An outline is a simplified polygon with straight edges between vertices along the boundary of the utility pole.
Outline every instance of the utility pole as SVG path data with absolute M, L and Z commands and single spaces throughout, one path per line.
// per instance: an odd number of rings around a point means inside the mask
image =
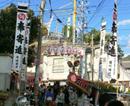
M 42 37 L 41 34 L 42 34 L 41 31 L 41 26 L 43 22 L 42 15 L 43 17 L 43 11 L 45 7 L 45 4 L 46 0 L 42 0 L 41 2 L 40 9 L 40 14 L 39 18 L 40 18 L 40 23 L 38 23 L 38 42 L 37 51 L 36 62 L 35 75 L 35 106 L 38 106 L 38 95 L 39 81 L 39 73 L 40 67 L 41 53 Z M 39 20 L 39 19 L 37 20 L 38 22 Z
M 82 46 L 83 44 L 83 40 L 84 32 L 87 27 L 86 28 L 87 24 L 86 26 L 87 21 L 86 23 L 86 18 L 87 4 L 87 0 L 82 0 L 78 3 L 80 4 L 79 9 L 79 16 L 80 14 L 78 21 L 79 19 L 80 25 L 78 25 L 82 28 L 79 28 L 81 32 L 81 36 L 80 37 Z
M 94 52 L 93 39 L 93 35 L 92 33 L 91 46 L 92 51 L 91 54 L 92 52 L 91 57 L 91 64 L 92 76 L 92 81 L 94 81 Z
M 87 8 L 86 9 L 87 5 L 87 0 L 82 0 L 78 3 L 80 4 L 79 7 L 79 11 L 78 11 L 80 15 L 78 19 L 80 25 L 79 26 L 79 34 L 78 32 L 76 33 L 80 35 L 77 37 L 81 40 L 79 42 L 81 45 L 82 48 L 84 43 L 83 35 L 84 37 L 84 33 L 86 26 L 86 20 L 85 16 L 86 16 L 85 12 Z M 83 77 L 83 73 L 87 70 L 82 67 L 86 67 L 85 66 L 84 62 L 87 62 L 85 60 L 86 56 L 84 54 L 83 58 L 81 55 L 80 60 L 80 72 Z M 83 48 L 81 49 L 85 49 L 85 50 L 87 49 Z
M 75 37 L 76 33 L 75 35 L 76 29 L 76 14 L 77 14 L 76 10 L 77 6 L 76 7 L 77 3 L 77 0 L 74 0 L 74 5 L 73 18 L 73 44 L 75 44 Z

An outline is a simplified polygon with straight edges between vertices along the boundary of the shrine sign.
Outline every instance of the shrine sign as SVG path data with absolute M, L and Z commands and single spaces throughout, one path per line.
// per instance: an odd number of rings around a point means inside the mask
M 87 89 L 89 86 L 90 82 L 83 79 L 79 76 L 72 72 L 70 72 L 70 74 L 68 76 L 68 82 L 74 86 L 75 86 L 82 90 L 83 92 L 88 93 Z

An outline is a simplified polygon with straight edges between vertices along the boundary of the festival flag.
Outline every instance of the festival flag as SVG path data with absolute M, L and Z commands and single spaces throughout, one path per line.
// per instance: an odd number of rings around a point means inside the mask
M 112 30 L 112 36 L 111 36 L 108 48 L 108 54 L 112 56 L 116 56 L 116 48 L 117 44 L 116 46 L 117 40 L 117 1 L 115 0 L 114 5 L 113 13 L 113 17 Z
M 26 78 L 26 74 L 28 59 L 28 50 L 29 42 L 30 28 L 30 20 L 27 21 L 27 22 L 25 34 L 24 44 L 23 57 L 23 62 L 22 60 L 23 64 L 22 62 L 23 66 L 22 64 L 22 70 L 20 74 L 21 74 L 21 80 L 24 80 L 25 82 Z
M 112 79 L 117 79 L 117 73 L 118 59 L 118 53 L 117 38 L 117 0 L 115 0 L 114 3 L 113 16 L 112 31 L 112 35 L 109 42 L 108 49 L 108 61 L 107 74 L 110 74 L 108 76 Z
M 105 44 L 106 28 L 106 20 L 105 22 L 104 18 L 102 18 L 101 28 L 100 33 L 100 52 L 99 65 L 99 69 L 98 78 L 99 80 L 103 80 L 103 71 L 102 64 L 103 62 L 102 61 L 104 52 Z
M 114 9 L 113 14 L 113 20 L 115 20 L 116 22 L 117 18 L 117 1 L 115 0 L 114 3 L 114 7 L 113 11 Z
M 26 4 L 19 4 L 18 7 L 17 17 L 16 28 L 15 38 L 14 51 L 13 59 L 12 70 L 15 71 L 20 72 L 22 68 L 23 57 L 24 47 L 25 34 L 26 30 L 24 29 L 26 29 L 27 19 L 28 5 Z

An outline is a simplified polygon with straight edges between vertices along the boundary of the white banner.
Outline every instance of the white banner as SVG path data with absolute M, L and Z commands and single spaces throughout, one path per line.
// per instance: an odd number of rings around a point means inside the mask
M 27 23 L 25 34 L 24 44 L 23 57 L 22 66 L 22 70 L 20 74 L 21 74 L 21 80 L 25 81 L 26 79 L 26 73 L 28 60 L 28 50 L 29 42 L 30 28 L 30 24 L 29 26 L 30 22 L 29 20 Z
M 108 56 L 109 54 L 108 58 L 109 62 L 108 60 L 108 74 L 111 73 L 111 79 L 117 79 L 118 68 L 117 70 L 118 66 L 118 51 L 117 36 L 117 1 L 115 0 L 114 3 L 113 16 L 112 31 L 112 35 L 110 39 L 109 43 Z
M 29 26 L 30 21 L 28 21 L 28 25 L 27 25 L 25 33 L 24 46 L 23 59 L 23 65 L 27 65 L 28 55 L 28 50 L 29 42 L 30 28 L 30 24 Z
M 12 70 L 18 71 L 19 73 L 20 69 L 21 71 L 23 58 L 24 44 L 25 34 L 26 30 L 25 30 L 27 22 L 27 12 L 26 11 L 22 11 L 22 8 L 19 12 L 19 8 L 17 14 L 16 30 L 15 37 L 14 52 L 13 59 Z
M 116 57 L 115 57 L 108 55 L 108 59 L 107 68 L 107 76 L 109 80 L 113 79 L 117 79 L 117 66 Z
M 103 80 L 103 65 L 102 67 L 103 60 L 102 62 L 104 53 L 105 43 L 106 29 L 106 22 L 103 18 L 102 20 L 100 34 L 100 54 L 99 63 L 99 67 L 98 78 L 99 80 Z

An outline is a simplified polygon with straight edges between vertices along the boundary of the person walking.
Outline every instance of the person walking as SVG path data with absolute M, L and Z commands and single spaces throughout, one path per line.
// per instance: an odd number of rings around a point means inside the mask
M 65 100 L 65 95 L 62 90 L 63 89 L 61 89 L 56 97 L 56 100 L 57 106 L 64 106 Z
M 70 106 L 77 106 L 77 102 L 78 100 L 76 90 L 73 89 L 70 93 L 69 91 L 69 98 Z
M 45 84 L 41 84 L 43 85 L 40 85 L 39 90 L 39 106 L 42 106 L 44 104 L 45 94 L 46 88 Z
M 65 86 L 64 92 L 65 96 L 65 106 L 69 106 L 69 95 L 68 86 Z
M 45 100 L 46 106 L 52 106 L 53 101 L 54 97 L 54 95 L 51 89 L 52 88 L 48 88 L 47 92 L 45 94 Z

